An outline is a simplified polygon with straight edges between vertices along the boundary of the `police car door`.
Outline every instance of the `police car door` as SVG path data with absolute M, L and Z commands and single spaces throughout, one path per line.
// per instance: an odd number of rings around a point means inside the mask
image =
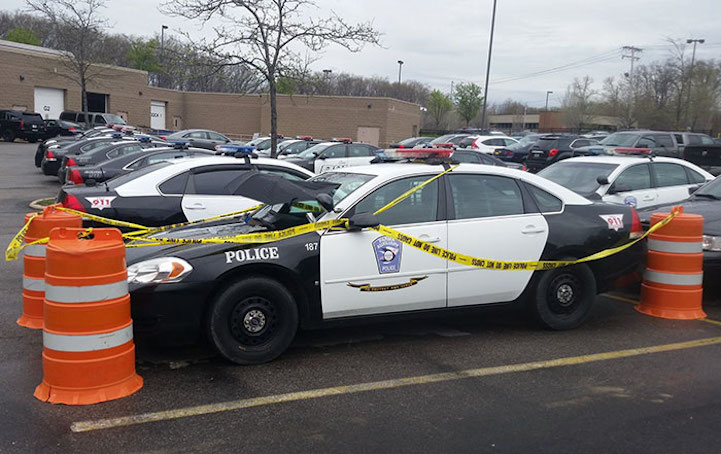
M 348 150 L 347 166 L 351 166 L 368 165 L 376 156 L 375 147 L 365 144 L 350 144 L 347 146 Z
M 343 144 L 339 144 L 335 145 L 332 145 L 325 149 L 314 161 L 314 172 L 318 173 L 348 166 L 347 157 L 347 145 Z
M 545 246 L 548 235 L 548 225 L 543 215 L 536 212 L 535 205 L 525 202 L 519 182 L 509 177 L 480 174 L 457 174 L 453 172 L 447 178 L 452 200 L 449 207 L 448 242 L 450 250 L 493 261 L 535 261 L 539 259 Z M 520 295 L 530 280 L 533 271 L 481 269 L 449 261 L 448 266 L 448 307 L 511 301 Z
M 644 208 L 658 204 L 656 190 L 652 186 L 650 170 L 647 163 L 643 163 L 630 166 L 625 169 L 616 177 L 611 185 L 608 189 L 606 194 L 601 197 L 603 201 L 611 203 L 626 204 L 638 208 Z
M 683 200 L 689 197 L 691 188 L 697 188 L 699 184 L 689 180 L 685 167 L 679 164 L 665 162 L 654 162 L 650 164 L 654 174 L 656 190 L 658 197 L 656 204 L 660 204 L 671 203 Z
M 408 246 L 368 229 L 360 231 L 328 231 L 321 236 L 320 252 L 321 258 L 320 273 L 323 318 L 332 318 L 446 307 L 446 261 L 437 257 Z M 378 215 L 379 222 L 441 247 L 447 247 L 447 227 L 439 197 L 439 180 L 435 180 L 397 205 Z M 354 206 L 343 216 L 351 216 L 356 213 L 373 213 L 403 193 L 427 180 L 432 174 L 398 179 L 377 188 Z
M 232 195 L 232 189 L 228 185 L 246 170 L 239 166 L 229 166 L 202 167 L 192 170 L 181 204 L 183 213 L 188 221 L 192 221 L 222 214 L 238 211 L 258 205 L 257 201 L 242 196 Z

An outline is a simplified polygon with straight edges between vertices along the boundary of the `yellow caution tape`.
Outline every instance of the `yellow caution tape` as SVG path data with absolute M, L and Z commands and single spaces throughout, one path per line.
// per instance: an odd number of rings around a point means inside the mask
M 392 201 L 376 211 L 372 214 L 377 215 L 396 205 L 404 200 L 415 192 L 421 189 L 427 185 L 458 167 L 458 165 L 456 165 L 427 180 L 419 185 L 409 190 L 402 194 Z
M 98 222 L 105 224 L 114 226 L 119 227 L 124 227 L 145 230 L 149 229 L 148 227 L 133 223 L 102 217 L 60 206 L 55 209 L 80 216 L 83 218 Z
M 11 241 L 6 250 L 5 255 L 5 261 L 11 261 L 17 259 L 18 256 L 21 250 L 25 247 L 24 242 L 25 236 L 30 225 L 30 224 L 39 214 L 35 212 L 29 219 Z
M 265 205 L 261 204 L 243 210 L 227 213 L 198 220 L 179 223 L 153 228 L 144 227 L 144 230 L 140 230 L 127 233 L 124 236 L 128 238 L 134 237 L 140 235 L 146 236 L 169 230 L 176 228 L 185 227 L 198 224 L 235 216 L 257 210 Z

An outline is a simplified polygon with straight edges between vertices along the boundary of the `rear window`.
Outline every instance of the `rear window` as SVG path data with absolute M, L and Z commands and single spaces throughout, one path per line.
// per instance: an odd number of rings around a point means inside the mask
M 74 122 L 76 117 L 75 113 L 69 112 L 62 112 L 60 116 L 60 118 L 61 120 L 70 121 Z
M 597 177 L 608 177 L 616 168 L 617 164 L 561 161 L 542 170 L 538 175 L 563 186 L 581 195 L 588 196 L 594 193 L 601 186 L 597 181 Z
M 27 121 L 34 122 L 43 122 L 43 119 L 41 115 L 36 113 L 23 113 L 22 115 L 22 119 L 27 122 Z

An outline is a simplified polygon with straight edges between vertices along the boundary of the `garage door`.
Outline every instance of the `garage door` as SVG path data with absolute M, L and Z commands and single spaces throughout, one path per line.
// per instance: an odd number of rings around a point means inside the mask
M 44 119 L 58 119 L 61 113 L 64 109 L 64 90 L 60 89 L 40 87 L 35 87 L 35 103 L 34 110 L 42 115 Z
M 151 101 L 151 109 L 150 114 L 151 118 L 150 125 L 152 129 L 161 130 L 166 130 L 166 102 L 162 101 Z

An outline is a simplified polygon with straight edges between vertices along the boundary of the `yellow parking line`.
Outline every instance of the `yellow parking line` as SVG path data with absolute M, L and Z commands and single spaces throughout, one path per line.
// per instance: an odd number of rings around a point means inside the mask
M 71 431 L 82 432 L 99 430 L 217 413 L 275 404 L 364 392 L 400 388 L 410 386 L 497 375 L 574 365 L 699 347 L 721 344 L 721 336 L 690 341 L 570 357 L 509 365 L 481 368 L 372 382 L 310 390 L 189 407 L 99 420 L 75 422 L 71 424 Z
M 629 303 L 636 305 L 640 304 L 640 301 L 633 299 L 613 294 L 606 293 L 601 295 L 609 298 Z M 696 321 L 701 321 L 719 326 L 721 326 L 721 321 L 718 321 L 706 318 L 698 319 Z

